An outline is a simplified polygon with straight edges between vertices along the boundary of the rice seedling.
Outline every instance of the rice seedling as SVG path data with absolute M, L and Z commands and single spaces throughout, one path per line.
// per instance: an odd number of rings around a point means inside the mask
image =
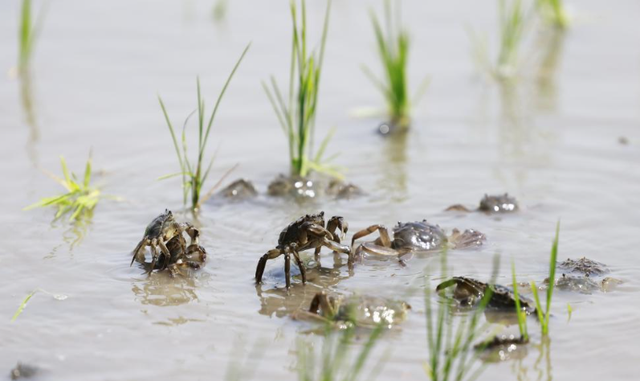
M 423 365 L 429 378 L 433 381 L 443 381 L 451 379 L 459 380 L 473 380 L 480 376 L 485 367 L 475 365 L 479 353 L 486 348 L 487 342 L 481 343 L 477 348 L 478 352 L 474 352 L 474 342 L 485 328 L 486 324 L 480 325 L 480 317 L 483 313 L 492 295 L 492 288 L 488 287 L 477 308 L 467 316 L 462 317 L 454 334 L 453 328 L 454 308 L 448 300 L 438 304 L 437 309 L 432 306 L 430 286 L 426 285 L 425 290 L 426 320 L 427 328 L 427 337 L 429 352 L 429 360 Z M 441 279 L 446 278 L 446 258 L 447 254 L 445 249 L 441 255 Z M 494 268 L 490 284 L 494 284 L 499 262 L 497 255 L 494 259 Z M 451 291 L 444 290 L 446 298 L 451 299 Z
M 289 77 L 289 92 L 286 101 L 273 75 L 270 79 L 270 86 L 264 82 L 262 84 L 265 91 L 288 141 L 291 172 L 292 176 L 306 177 L 311 171 L 321 172 L 335 177 L 341 177 L 338 168 L 328 164 L 331 158 L 323 162 L 324 152 L 335 131 L 330 131 L 322 142 L 314 156 L 314 144 L 315 122 L 318 106 L 318 98 L 325 48 L 327 37 L 331 4 L 331 0 L 328 0 L 319 51 L 308 49 L 306 40 L 307 32 L 306 9 L 305 0 L 301 1 L 300 16 L 294 0 L 291 0 L 290 6 L 293 29 L 291 57 Z
M 525 36 L 525 32 L 529 24 L 529 12 L 525 11 L 522 0 L 498 0 L 498 8 L 499 38 L 500 44 L 495 64 L 492 64 L 487 52 L 487 44 L 471 33 L 474 51 L 474 55 L 480 67 L 487 70 L 495 77 L 502 80 L 510 79 L 515 75 L 518 67 L 519 59 L 519 51 Z
M 527 19 L 522 4 L 522 0 L 505 0 L 499 0 L 498 2 L 500 29 L 500 41 L 501 43 L 497 61 L 497 74 L 501 77 L 508 77 L 512 76 L 518 65 L 518 55 L 521 44 L 523 40 Z
M 164 103 L 161 97 L 158 97 L 161 108 L 170 132 L 180 167 L 180 172 L 163 176 L 159 179 L 165 179 L 181 175 L 183 187 L 183 202 L 186 207 L 190 193 L 191 205 L 191 209 L 196 212 L 203 202 L 213 193 L 209 192 L 205 197 L 201 197 L 202 189 L 206 181 L 212 167 L 215 157 L 215 153 L 206 168 L 203 167 L 205 153 L 208 140 L 214 120 L 222 99 L 235 73 L 250 47 L 252 44 L 248 44 L 237 61 L 226 81 L 218 97 L 207 123 L 205 119 L 205 102 L 201 94 L 201 88 L 199 78 L 197 80 L 197 94 L 198 152 L 196 161 L 190 161 L 187 143 L 186 128 L 190 117 L 195 111 L 190 114 L 186 119 L 183 126 L 180 142 L 180 144 Z
M 512 261 L 512 277 L 514 297 L 515 301 L 518 324 L 520 334 L 524 341 L 528 341 L 529 337 L 527 327 L 527 323 L 526 319 L 527 317 L 526 312 L 522 310 L 520 300 L 519 298 L 518 285 L 516 277 L 515 265 Z
M 20 316 L 26 307 L 29 301 L 35 294 L 39 292 L 44 293 L 51 296 L 55 299 L 61 301 L 67 299 L 67 296 L 62 294 L 54 294 L 40 288 L 37 288 L 26 296 L 23 300 L 14 314 L 11 320 L 13 322 Z
M 547 336 L 549 332 L 549 327 L 550 309 L 552 297 L 555 285 L 555 275 L 557 262 L 557 258 L 559 238 L 560 222 L 557 223 L 557 224 L 555 237 L 553 243 L 550 256 L 549 281 L 549 285 L 547 289 L 545 312 L 543 312 L 536 284 L 532 280 L 531 288 L 536 305 L 536 309 L 538 314 L 538 318 L 541 325 L 542 335 Z
M 212 15 L 215 22 L 220 22 L 224 20 L 228 12 L 229 2 L 229 0 L 217 0 L 214 5 L 212 9 Z
M 45 173 L 68 191 L 65 194 L 43 198 L 37 203 L 27 206 L 23 210 L 30 210 L 35 208 L 53 206 L 58 208 L 55 216 L 55 220 L 69 213 L 70 213 L 69 221 L 73 221 L 82 216 L 89 216 L 97 204 L 103 196 L 101 192 L 97 187 L 91 186 L 92 166 L 92 158 L 90 154 L 86 164 L 83 180 L 80 182 L 75 174 L 69 172 L 66 162 L 63 156 L 60 157 L 63 175 L 64 178 L 60 178 L 50 173 Z
M 332 381 L 336 380 L 349 381 L 355 381 L 359 378 L 370 356 L 372 350 L 378 342 L 385 328 L 384 324 L 379 324 L 370 332 L 369 336 L 359 352 L 355 356 L 350 353 L 356 333 L 356 327 L 351 325 L 346 329 L 335 332 L 328 324 L 325 328 L 325 335 L 323 339 L 321 354 L 317 354 L 310 343 L 299 340 L 297 343 L 298 381 Z M 371 375 L 375 375 L 381 371 L 384 361 L 378 361 L 366 379 L 372 379 Z M 320 364 L 317 364 L 318 358 L 320 358 Z
M 566 29 L 569 25 L 569 19 L 567 15 L 566 9 L 564 6 L 563 0 L 536 0 L 536 8 L 538 12 L 541 17 L 546 23 L 555 27 L 559 29 Z
M 18 69 L 20 74 L 23 74 L 27 71 L 29 64 L 40 28 L 43 19 L 44 11 L 41 11 L 36 22 L 34 22 L 34 18 L 32 10 L 32 4 L 31 0 L 22 0 L 19 22 L 18 37 L 18 45 L 19 49 L 18 56 Z
M 364 72 L 383 95 L 387 104 L 387 110 L 392 126 L 402 129 L 408 128 L 409 124 L 410 105 L 411 101 L 408 93 L 407 74 L 408 59 L 410 48 L 410 40 L 408 32 L 402 26 L 399 7 L 400 1 L 396 2 L 397 8 L 393 11 L 390 0 L 386 0 L 384 9 L 385 27 L 384 31 L 377 15 L 371 10 L 371 19 L 376 39 L 379 56 L 382 62 L 383 70 L 382 80 L 378 79 L 368 67 L 363 65 Z M 426 89 L 427 82 L 425 79 L 414 99 L 419 98 Z

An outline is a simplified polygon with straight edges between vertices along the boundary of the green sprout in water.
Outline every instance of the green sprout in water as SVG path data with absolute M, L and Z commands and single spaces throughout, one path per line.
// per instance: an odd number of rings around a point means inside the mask
M 225 18 L 228 12 L 229 2 L 229 0 L 216 0 L 216 1 L 212 9 L 212 15 L 215 22 L 222 22 Z
M 77 176 L 69 171 L 64 157 L 60 157 L 63 174 L 64 178 L 62 179 L 52 174 L 47 173 L 52 179 L 64 187 L 68 193 L 56 196 L 43 198 L 38 202 L 24 208 L 23 210 L 30 210 L 39 207 L 56 206 L 58 209 L 54 218 L 57 219 L 66 214 L 71 213 L 69 220 L 72 221 L 83 215 L 90 215 L 102 196 L 100 190 L 90 184 L 92 172 L 92 159 L 90 154 L 86 164 L 83 182 L 78 181 Z
M 55 299 L 61 301 L 67 299 L 67 296 L 62 294 L 53 294 L 41 288 L 37 288 L 26 296 L 23 300 L 11 319 L 11 322 L 15 322 L 22 313 L 26 307 L 29 301 L 36 293 L 41 292 L 51 296 Z
M 386 101 L 391 125 L 405 131 L 409 127 L 410 101 L 408 93 L 407 74 L 408 57 L 410 48 L 410 40 L 408 32 L 401 28 L 400 11 L 396 8 L 394 16 L 390 1 L 386 0 L 384 15 L 385 15 L 386 31 L 382 27 L 380 21 L 372 10 L 371 17 L 377 43 L 378 51 L 383 67 L 383 80 L 378 79 L 367 66 L 363 66 L 364 72 L 383 95 Z M 416 100 L 423 94 L 428 83 L 425 79 L 415 98 Z M 380 130 L 385 134 L 389 132 Z
M 43 19 L 44 11 L 40 11 L 37 22 L 34 22 L 34 18 L 32 10 L 32 0 L 22 0 L 18 33 L 18 44 L 19 48 L 18 61 L 19 74 L 25 74 L 28 68 L 40 28 Z
M 484 43 L 472 34 L 472 38 L 474 43 L 474 55 L 480 66 L 494 75 L 498 79 L 504 80 L 513 78 L 516 73 L 519 62 L 519 50 L 524 39 L 525 31 L 529 24 L 528 12 L 525 11 L 522 0 L 498 0 L 498 9 L 499 35 L 500 45 L 498 55 L 495 64 L 491 64 L 488 57 L 486 43 Z
M 501 77 L 508 77 L 512 76 L 518 65 L 518 55 L 521 44 L 523 40 L 526 23 L 526 18 L 522 3 L 522 0 L 499 0 L 499 6 L 500 38 L 501 43 L 497 63 L 497 75 Z
M 527 322 L 526 320 L 527 316 L 526 312 L 522 310 L 520 300 L 519 298 L 518 285 L 516 277 L 515 265 L 512 261 L 512 276 L 514 296 L 515 303 L 516 307 L 516 311 L 518 322 L 519 331 L 523 341 L 528 341 L 529 337 L 527 327 Z
M 385 328 L 385 324 L 378 324 L 370 333 L 360 352 L 353 356 L 348 353 L 355 339 L 356 327 L 350 324 L 346 329 L 335 332 L 330 325 L 326 326 L 321 355 L 317 356 L 311 345 L 300 340 L 297 342 L 298 380 L 303 381 L 338 381 L 354 381 L 358 379 L 374 347 L 379 340 Z M 384 361 L 379 361 L 369 374 L 374 375 L 381 371 Z M 321 356 L 321 364 L 315 364 Z
M 559 238 L 560 222 L 557 223 L 555 238 L 553 242 L 550 258 L 549 281 L 549 285 L 547 289 L 546 307 L 545 312 L 543 312 L 540 301 L 536 284 L 532 281 L 531 287 L 536 305 L 536 308 L 541 326 L 543 336 L 547 336 L 549 332 L 549 327 L 550 309 L 552 297 L 555 285 L 555 275 L 557 262 L 557 258 Z
M 455 334 L 453 328 L 453 319 L 456 314 L 454 307 L 450 302 L 452 296 L 451 291 L 444 291 L 446 300 L 438 304 L 436 309 L 432 305 L 431 291 L 428 284 L 425 288 L 426 319 L 427 329 L 427 337 L 429 352 L 429 360 L 424 365 L 425 370 L 431 381 L 443 381 L 452 378 L 459 381 L 464 380 L 474 380 L 480 375 L 484 368 L 474 366 L 477 354 L 471 353 L 474 349 L 473 343 L 484 329 L 485 325 L 480 326 L 479 321 L 491 298 L 493 287 L 488 287 L 477 308 L 468 316 L 464 316 L 458 324 Z M 447 263 L 446 258 L 447 254 L 446 249 L 441 255 L 441 278 L 446 278 Z M 498 266 L 498 257 L 496 256 L 490 284 L 494 285 Z M 486 342 L 476 347 L 480 352 L 486 348 Z
M 564 6 L 563 0 L 536 0 L 536 8 L 542 19 L 547 23 L 560 29 L 566 29 L 569 25 L 569 19 L 566 10 Z
M 263 81 L 263 87 L 270 101 L 288 141 L 292 176 L 306 177 L 311 171 L 321 172 L 336 177 L 341 177 L 337 168 L 322 162 L 325 149 L 335 130 L 332 130 L 322 142 L 314 157 L 313 150 L 315 123 L 318 104 L 318 95 L 329 22 L 331 0 L 328 0 L 319 52 L 308 50 L 306 38 L 307 34 L 306 9 L 305 0 L 301 2 L 300 27 L 298 21 L 298 15 L 296 3 L 292 0 L 290 5 L 293 27 L 292 47 L 288 99 L 284 98 L 274 77 L 271 75 L 271 89 Z
M 188 156 L 188 150 L 186 140 L 186 126 L 189 118 L 188 116 L 183 127 L 180 142 L 178 139 L 162 99 L 158 97 L 161 107 L 173 141 L 180 168 L 180 172 L 173 174 L 162 176 L 161 179 L 164 179 L 176 176 L 181 176 L 183 185 L 183 202 L 186 207 L 190 192 L 191 194 L 191 209 L 195 211 L 198 210 L 202 203 L 213 193 L 209 192 L 206 196 L 201 197 L 202 188 L 211 170 L 215 155 L 211 159 L 207 167 L 203 168 L 205 150 L 216 113 L 223 97 L 235 73 L 251 45 L 252 44 L 248 44 L 233 68 L 224 85 L 218 97 L 208 122 L 205 119 L 205 102 L 201 95 L 200 82 L 198 78 L 197 83 L 197 98 L 198 104 L 197 108 L 198 124 L 198 153 L 196 162 L 191 162 Z

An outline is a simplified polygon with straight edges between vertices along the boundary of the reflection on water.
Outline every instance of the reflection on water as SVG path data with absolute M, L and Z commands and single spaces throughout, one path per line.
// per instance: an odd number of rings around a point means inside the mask
M 92 227 L 93 210 L 88 210 L 74 221 L 69 221 L 66 219 L 55 219 L 51 223 L 51 227 L 54 229 L 64 229 L 62 235 L 63 243 L 58 245 L 48 254 L 43 259 L 49 259 L 54 258 L 58 250 L 63 246 L 68 245 L 69 247 L 69 253 L 73 255 L 73 251 L 78 245 L 82 243 L 87 234 Z
M 512 371 L 516 376 L 518 381 L 523 380 L 550 381 L 553 379 L 552 374 L 552 368 L 550 350 L 550 338 L 546 336 L 541 338 L 541 342 L 537 345 L 529 344 L 530 347 L 537 349 L 539 353 L 533 365 L 533 369 L 523 363 L 522 359 L 517 360 L 512 367 Z M 531 369 L 533 374 L 528 374 Z
M 263 315 L 274 316 L 282 318 L 300 310 L 308 310 L 312 299 L 319 292 L 327 290 L 341 281 L 350 277 L 353 274 L 343 275 L 340 268 L 344 266 L 339 254 L 334 254 L 334 264 L 332 268 L 323 267 L 319 266 L 315 267 L 307 266 L 307 281 L 306 286 L 301 283 L 292 283 L 291 289 L 281 288 L 263 289 L 263 285 L 256 285 L 256 295 L 260 298 L 261 306 L 258 312 Z
M 536 380 L 541 381 L 541 380 L 552 381 L 552 370 L 550 350 L 550 338 L 547 336 L 543 336 L 540 344 L 536 347 L 539 351 L 539 355 L 533 366 L 534 371 L 538 374 Z M 544 361 L 544 364 L 541 363 Z
M 540 34 L 537 42 L 538 50 L 542 53 L 540 61 L 538 64 L 536 76 L 536 104 L 538 112 L 553 112 L 557 111 L 557 84 L 556 82 L 557 72 L 560 65 L 564 46 L 565 36 L 565 31 L 557 28 L 552 28 Z
M 378 188 L 383 190 L 389 197 L 392 201 L 401 202 L 408 198 L 407 185 L 408 176 L 407 175 L 407 142 L 409 135 L 413 132 L 405 132 L 401 133 L 393 134 L 385 137 L 381 154 L 382 163 L 380 164 L 382 177 L 377 183 Z
M 194 301 L 198 301 L 198 297 L 195 279 L 191 276 L 181 276 L 171 277 L 168 271 L 154 272 L 145 279 L 132 284 L 132 290 L 137 300 L 144 305 L 153 305 L 162 307 L 182 305 Z
M 25 115 L 25 119 L 29 129 L 29 136 L 26 144 L 28 155 L 33 165 L 37 165 L 38 159 L 35 145 L 39 139 L 39 128 L 37 124 L 33 93 L 32 78 L 31 72 L 27 69 L 20 73 L 19 79 L 20 83 L 20 92 L 21 104 Z
M 499 165 L 496 169 L 497 176 L 509 185 L 513 180 L 518 187 L 514 192 L 520 193 L 529 180 L 528 172 L 533 162 L 537 166 L 549 166 L 553 149 L 552 143 L 556 135 L 553 131 L 545 130 L 534 122 L 532 115 L 534 110 L 530 109 L 525 85 L 520 83 L 504 82 L 499 84 L 499 91 L 502 109 L 499 124 L 499 152 L 502 158 Z

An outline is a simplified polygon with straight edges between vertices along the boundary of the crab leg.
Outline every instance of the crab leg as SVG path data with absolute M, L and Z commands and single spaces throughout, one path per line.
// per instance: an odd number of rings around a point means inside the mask
M 351 248 L 349 246 L 340 244 L 325 237 L 322 242 L 322 246 L 323 245 L 327 247 L 336 252 L 347 254 L 349 257 L 349 262 L 353 261 L 352 260 Z
M 274 259 L 283 254 L 282 250 L 276 248 L 269 251 L 262 256 L 259 261 L 256 269 L 255 278 L 256 284 L 261 283 L 267 260 Z
M 162 240 L 159 240 L 158 244 L 161 250 L 161 253 L 165 255 L 165 260 L 163 269 L 167 267 L 166 266 L 171 260 L 171 254 L 165 244 Z M 186 253 L 186 248 L 182 247 L 182 253 Z M 182 241 L 181 244 L 183 243 Z
M 148 243 L 149 241 L 147 237 L 145 236 L 139 243 L 133 251 L 132 253 L 133 255 L 132 260 L 130 266 L 131 267 L 133 263 L 140 254 L 140 253 Z
M 301 273 L 302 283 L 305 284 L 306 282 L 306 271 L 304 266 L 299 256 L 299 254 L 295 247 L 290 247 L 291 252 L 292 252 L 297 265 L 299 268 Z
M 184 231 L 188 234 L 191 239 L 191 245 L 200 243 L 199 242 L 199 234 L 200 234 L 199 230 L 195 228 L 192 224 L 191 224 L 187 222 L 183 224 L 183 227 Z
M 340 243 L 341 239 L 344 239 L 345 235 L 348 230 L 348 223 L 341 217 L 337 216 L 333 216 L 327 223 L 327 229 L 333 236 L 335 241 Z M 337 236 L 335 233 L 337 229 L 341 233 Z
M 310 305 L 309 312 L 320 315 L 326 318 L 335 316 L 337 312 L 334 307 L 330 302 L 329 296 L 323 291 L 316 294 L 312 300 Z M 321 311 L 323 312 L 321 315 Z
M 286 287 L 289 291 L 291 282 L 290 277 L 290 255 L 287 249 L 286 248 L 284 253 L 285 259 L 285 271 Z
M 148 275 L 150 275 L 153 271 L 155 267 L 158 257 L 158 255 L 156 247 L 156 241 L 154 238 L 151 243 L 150 248 L 152 255 L 152 261 L 150 267 L 148 271 Z
M 391 249 L 391 240 L 387 229 L 382 225 L 372 225 L 367 228 L 357 232 L 353 235 L 352 240 L 352 248 L 356 240 L 360 238 L 364 237 L 378 230 L 380 237 L 380 245 Z

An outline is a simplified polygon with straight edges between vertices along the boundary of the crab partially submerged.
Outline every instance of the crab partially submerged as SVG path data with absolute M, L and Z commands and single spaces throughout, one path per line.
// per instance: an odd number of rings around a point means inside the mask
M 520 359 L 525 357 L 527 353 L 526 344 L 528 344 L 529 340 L 522 336 L 518 336 L 511 334 L 502 334 L 495 336 L 490 340 L 477 344 L 473 348 L 481 352 L 480 358 L 487 362 L 496 362 L 514 359 Z
M 206 251 L 198 244 L 199 238 L 199 231 L 189 223 L 179 223 L 175 220 L 171 211 L 167 210 L 156 218 L 147 226 L 143 237 L 134 250 L 131 265 L 136 261 L 145 264 L 145 248 L 149 246 L 152 256 L 152 260 L 148 267 L 147 272 L 150 274 L 154 269 L 161 270 L 168 268 L 173 265 L 179 266 L 184 263 L 194 268 L 194 263 L 197 259 L 202 264 L 206 258 Z M 190 243 L 188 247 L 184 236 L 185 232 L 190 239 Z
M 352 239 L 352 248 L 354 252 L 354 258 L 362 258 L 364 253 L 376 255 L 395 256 L 399 257 L 412 252 L 429 252 L 442 249 L 446 246 L 453 248 L 468 248 L 482 245 L 486 238 L 483 233 L 471 229 L 461 232 L 455 228 L 449 238 L 438 225 L 433 225 L 424 220 L 413 222 L 403 223 L 399 222 L 393 229 L 393 239 L 384 225 L 372 225 L 367 228 L 355 233 Z M 374 241 L 362 243 L 354 249 L 355 241 L 377 231 L 380 236 Z
M 477 211 L 489 214 L 498 214 L 515 212 L 519 209 L 518 204 L 515 198 L 510 196 L 506 193 L 503 195 L 489 195 L 485 194 L 483 198 L 480 202 L 479 207 L 475 210 L 471 210 L 461 204 L 456 204 L 447 208 L 446 211 L 457 211 L 468 212 Z
M 389 328 L 405 320 L 407 312 L 411 309 L 410 305 L 402 301 L 390 300 L 385 298 L 368 296 L 352 296 L 348 297 L 340 296 L 331 296 L 323 291 L 317 293 L 312 300 L 308 311 L 302 311 L 296 314 L 293 318 L 300 318 L 307 317 L 316 319 L 326 323 L 335 324 L 340 328 L 354 326 L 368 328 L 373 328 L 380 324 L 382 324 Z
M 560 290 L 578 292 L 584 294 L 590 294 L 594 291 L 601 290 L 601 285 L 597 282 L 592 279 L 588 276 L 581 276 L 561 274 L 563 275 L 555 280 L 555 287 Z M 548 285 L 549 283 L 549 278 L 546 278 L 543 282 L 543 284 Z
M 515 311 L 516 304 L 515 301 L 515 296 L 512 290 L 504 286 L 498 285 L 491 285 L 471 278 L 461 277 L 454 277 L 441 283 L 435 289 L 439 292 L 455 285 L 452 296 L 461 306 L 470 307 L 477 305 L 481 301 L 488 290 L 491 290 L 491 295 L 487 305 L 488 308 L 510 311 Z M 525 313 L 530 314 L 535 312 L 534 304 L 531 300 L 518 294 L 521 308 Z
M 300 271 L 303 284 L 306 283 L 306 275 L 305 268 L 299 256 L 299 252 L 311 249 L 315 249 L 315 257 L 317 261 L 322 247 L 327 247 L 333 251 L 350 255 L 351 251 L 349 247 L 340 243 L 348 229 L 348 225 L 342 217 L 334 216 L 329 219 L 325 228 L 324 211 L 317 214 L 306 215 L 289 224 L 280 234 L 276 248 L 270 250 L 260 258 L 256 270 L 255 277 L 256 283 L 261 283 L 267 260 L 276 258 L 281 255 L 285 255 L 285 269 L 286 287 L 290 288 L 290 266 L 291 256 L 292 254 Z
M 314 176 L 310 177 L 304 177 L 296 176 L 288 177 L 281 174 L 268 185 L 268 196 L 282 197 L 289 196 L 299 199 L 305 199 L 316 198 L 324 195 L 333 197 L 337 199 L 348 199 L 363 195 L 364 193 L 360 188 L 353 184 L 336 179 L 329 179 Z
M 244 179 L 236 180 L 220 191 L 221 195 L 226 198 L 238 200 L 243 200 L 255 197 L 259 194 L 251 181 Z
M 610 271 L 605 267 L 607 266 L 602 263 L 589 259 L 583 256 L 581 259 L 575 260 L 569 258 L 558 265 L 558 267 L 566 271 L 570 272 L 574 272 L 581 273 L 587 276 L 594 275 L 602 275 Z

